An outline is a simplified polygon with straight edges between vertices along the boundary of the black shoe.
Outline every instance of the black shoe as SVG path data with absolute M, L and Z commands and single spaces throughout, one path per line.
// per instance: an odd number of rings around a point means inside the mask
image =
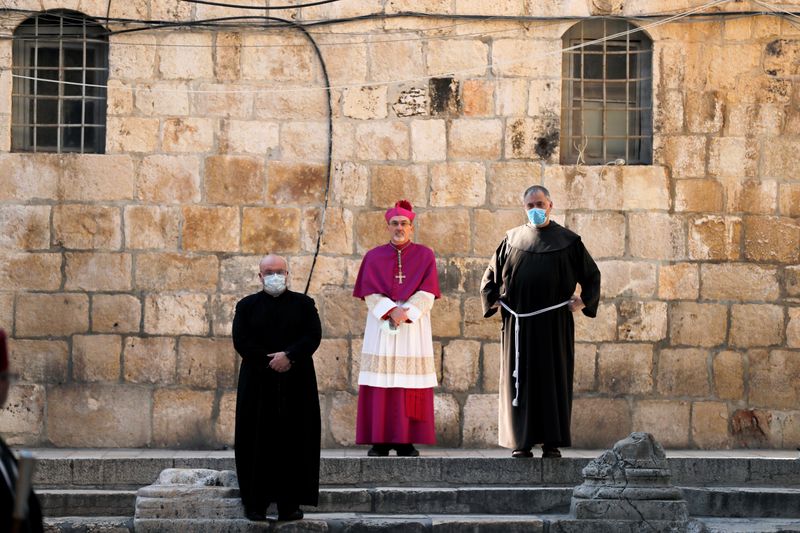
M 303 511 L 298 508 L 293 511 L 284 513 L 279 512 L 278 519 L 280 521 L 290 521 L 299 520 L 303 519 L 304 515 Z
M 532 458 L 533 456 L 532 452 L 531 452 L 530 448 L 526 448 L 528 449 L 515 449 L 511 454 L 513 458 Z
M 388 456 L 391 448 L 387 445 L 379 444 L 375 444 L 368 450 L 367 455 L 371 457 L 383 457 Z
M 542 458 L 560 458 L 562 457 L 561 453 L 557 447 L 543 446 L 543 451 Z
M 246 510 L 245 515 L 248 520 L 253 521 L 262 522 L 267 520 L 265 513 L 256 511 L 250 511 Z
M 419 457 L 419 451 L 415 448 L 413 444 L 401 444 L 403 445 L 398 445 L 393 448 L 397 451 L 397 456 L 406 457 Z

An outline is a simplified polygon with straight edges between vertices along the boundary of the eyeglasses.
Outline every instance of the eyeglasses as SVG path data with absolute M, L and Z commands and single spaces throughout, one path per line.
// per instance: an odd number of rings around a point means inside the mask
M 276 274 L 283 275 L 287 275 L 289 271 L 283 270 L 266 270 L 262 272 L 261 273 L 262 276 L 268 276 Z
M 412 226 L 411 222 L 403 220 L 404 221 L 393 221 L 389 222 L 389 225 L 393 227 L 402 227 L 404 228 Z
M 13 383 L 19 380 L 20 377 L 19 374 L 8 372 L 4 372 L 0 373 L 0 381 L 5 381 L 9 383 Z

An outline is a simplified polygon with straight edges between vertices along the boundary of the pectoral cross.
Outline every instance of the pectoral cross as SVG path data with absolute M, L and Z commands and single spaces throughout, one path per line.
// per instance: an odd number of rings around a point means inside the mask
M 403 278 L 404 280 L 406 276 L 403 275 L 402 271 L 401 271 L 395 276 L 396 280 L 397 278 L 400 285 L 401 284 L 403 283 Z
M 397 253 L 398 269 L 398 273 L 395 277 L 398 281 L 399 284 L 402 284 L 406 276 L 403 275 L 402 270 L 401 250 L 396 248 Z

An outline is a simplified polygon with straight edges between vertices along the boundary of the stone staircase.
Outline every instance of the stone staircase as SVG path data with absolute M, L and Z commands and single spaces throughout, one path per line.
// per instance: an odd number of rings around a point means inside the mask
M 237 531 L 323 531 L 355 533 L 371 531 L 503 532 L 528 531 L 554 532 L 571 530 L 557 525 L 568 515 L 573 488 L 582 482 L 581 470 L 600 451 L 568 450 L 563 459 L 511 459 L 506 450 L 447 450 L 432 448 L 423 450 L 419 458 L 366 458 L 364 450 L 324 450 L 321 466 L 320 506 L 308 510 L 304 522 L 255 524 L 243 522 L 216 530 Z M 216 470 L 234 470 L 233 452 L 154 450 L 44 450 L 35 450 L 38 459 L 36 485 L 50 532 L 120 533 L 132 531 L 137 488 L 151 484 L 165 468 L 206 468 Z M 682 488 L 691 515 L 703 521 L 711 532 L 800 532 L 800 463 L 796 452 L 778 451 L 677 452 L 668 452 L 673 484 Z

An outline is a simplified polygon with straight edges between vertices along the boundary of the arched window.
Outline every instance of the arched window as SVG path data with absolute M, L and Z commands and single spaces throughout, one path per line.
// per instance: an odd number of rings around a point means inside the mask
M 652 160 L 652 40 L 635 26 L 625 21 L 610 19 L 591 19 L 576 24 L 564 34 L 563 41 L 561 160 L 562 164 L 602 164 L 622 158 L 629 164 L 650 164 Z
M 26 20 L 15 30 L 13 44 L 12 151 L 31 152 L 56 152 L 103 153 L 105 149 L 106 103 L 106 86 L 108 75 L 108 43 L 105 28 L 80 13 L 60 10 L 41 13 Z

